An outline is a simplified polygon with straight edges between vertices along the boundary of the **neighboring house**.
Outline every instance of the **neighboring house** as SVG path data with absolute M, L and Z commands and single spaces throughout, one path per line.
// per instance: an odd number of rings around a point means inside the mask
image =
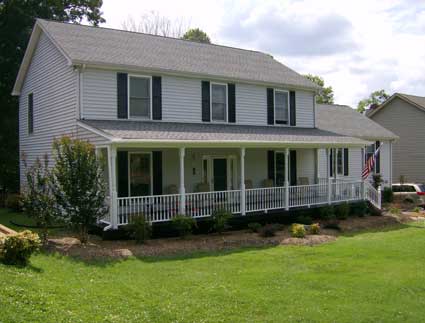
M 349 167 L 353 170 L 349 178 L 356 179 L 361 173 L 367 159 L 374 154 L 377 147 L 381 146 L 376 161 L 375 166 L 368 179 L 372 181 L 374 174 L 380 174 L 382 178 L 382 185 L 391 187 L 393 181 L 392 168 L 392 153 L 394 142 L 398 141 L 398 136 L 372 120 L 348 106 L 342 105 L 336 105 L 316 104 L 316 124 L 317 128 L 343 135 L 356 137 L 372 143 L 364 148 L 350 148 Z M 320 150 L 319 176 L 326 173 L 326 153 L 324 149 Z M 337 177 L 343 176 L 344 167 L 340 166 L 337 170 Z M 338 156 L 339 159 L 345 159 L 341 151 Z M 339 166 L 345 161 L 339 161 Z
M 367 112 L 367 116 L 377 123 L 390 130 L 401 138 L 393 145 L 393 182 L 399 182 L 402 175 L 405 182 L 420 183 L 425 183 L 425 97 L 396 93 L 382 104 L 374 109 Z
M 214 210 L 225 208 L 236 214 L 281 210 L 365 199 L 380 207 L 378 194 L 370 185 L 361 181 L 361 149 L 382 137 L 362 138 L 363 129 L 348 135 L 335 132 L 332 126 L 317 129 L 315 96 L 318 90 L 316 85 L 266 54 L 260 52 L 124 31 L 37 20 L 12 93 L 19 96 L 20 149 L 27 157 L 29 163 L 46 153 L 50 154 L 53 139 L 67 133 L 91 141 L 107 161 L 107 176 L 111 213 L 105 220 L 111 229 L 127 223 L 129 215 L 142 212 L 153 222 L 166 221 L 179 212 L 198 218 L 211 215 Z M 21 164 L 21 185 L 25 184 Z M 376 128 L 373 123 L 366 128 Z

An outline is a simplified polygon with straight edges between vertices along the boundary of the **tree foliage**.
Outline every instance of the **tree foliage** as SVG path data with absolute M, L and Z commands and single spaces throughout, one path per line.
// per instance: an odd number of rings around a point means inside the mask
M 333 90 L 331 86 L 325 87 L 325 83 L 323 78 L 319 76 L 310 74 L 308 74 L 304 76 L 308 78 L 308 79 L 316 84 L 321 88 L 318 95 L 316 97 L 316 103 L 321 104 L 333 104 L 334 102 L 334 95 Z
M 105 205 L 106 189 L 106 184 L 104 179 L 103 168 L 101 163 L 96 156 L 94 146 L 86 141 L 63 136 L 62 138 L 55 140 L 53 146 L 54 150 L 55 166 L 52 172 L 52 182 L 57 205 L 61 211 L 61 215 L 65 221 L 75 228 L 79 230 L 81 240 L 83 243 L 87 241 L 89 227 L 95 224 L 97 219 L 107 213 L 107 206 Z
M 2 116 L 0 120 L 0 190 L 17 191 L 19 179 L 18 174 L 19 163 L 18 142 L 18 99 L 10 95 L 21 62 L 36 18 L 40 18 L 79 23 L 84 19 L 94 25 L 104 22 L 100 9 L 102 5 L 102 0 L 36 0 L 26 1 L 4 0 L 0 2 L 0 104 Z
M 198 28 L 193 28 L 195 29 L 190 29 L 183 35 L 182 39 L 187 40 L 204 43 L 211 43 L 209 36 L 203 31 Z
M 383 89 L 372 92 L 369 96 L 369 97 L 363 99 L 359 101 L 357 108 L 357 110 L 361 113 L 368 109 L 373 108 L 381 104 L 388 99 L 390 95 Z
M 22 158 L 26 171 L 25 175 L 26 179 L 26 183 L 25 188 L 22 194 L 22 206 L 27 215 L 35 220 L 37 226 L 41 228 L 42 234 L 42 239 L 43 243 L 47 242 L 48 229 L 54 222 L 56 214 L 55 200 L 50 179 L 50 174 L 47 154 L 44 157 L 43 163 L 37 158 L 34 164 L 30 167 L 28 167 L 25 156 Z

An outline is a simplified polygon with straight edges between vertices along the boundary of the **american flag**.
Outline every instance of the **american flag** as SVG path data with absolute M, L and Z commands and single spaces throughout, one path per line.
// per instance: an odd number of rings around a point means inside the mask
M 366 162 L 362 172 L 362 179 L 365 180 L 367 179 L 370 173 L 373 169 L 380 149 L 381 148 L 381 144 L 376 150 L 373 155 L 369 157 L 369 158 Z

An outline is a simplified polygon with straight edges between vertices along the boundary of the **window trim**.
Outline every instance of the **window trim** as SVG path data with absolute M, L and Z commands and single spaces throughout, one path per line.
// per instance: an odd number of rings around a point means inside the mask
M 213 123 L 228 123 L 228 85 L 227 83 L 215 82 L 210 82 L 210 122 Z M 226 97 L 225 100 L 225 117 L 224 121 L 222 120 L 213 120 L 213 103 L 212 99 L 213 95 L 213 85 L 220 85 L 225 86 Z
M 27 96 L 27 131 L 28 135 L 32 135 L 34 132 L 34 96 L 33 92 L 29 92 Z M 31 118 L 31 124 L 30 121 L 30 96 L 31 98 L 32 103 Z
M 291 125 L 291 107 L 289 106 L 290 104 L 290 97 L 289 99 L 290 94 L 288 90 L 277 89 L 273 89 L 273 111 L 274 125 L 277 126 L 290 127 Z M 286 93 L 287 94 L 288 102 L 288 121 L 285 123 L 277 123 L 276 114 L 276 92 Z
M 152 120 L 153 116 L 152 117 L 153 111 L 153 101 L 152 96 L 153 92 L 152 85 L 152 76 L 150 75 L 134 74 L 128 74 L 127 77 L 127 109 L 128 119 L 139 120 Z M 130 97 L 131 80 L 132 76 L 134 78 L 140 78 L 149 79 L 150 95 L 150 108 L 149 117 L 137 117 L 131 116 Z
M 129 151 L 128 154 L 128 169 L 127 167 L 128 173 L 128 196 L 131 197 L 137 197 L 131 195 L 131 155 L 138 155 L 142 154 L 149 155 L 150 160 L 149 165 L 150 163 L 150 191 L 148 196 L 152 196 L 153 194 L 153 156 L 152 151 Z

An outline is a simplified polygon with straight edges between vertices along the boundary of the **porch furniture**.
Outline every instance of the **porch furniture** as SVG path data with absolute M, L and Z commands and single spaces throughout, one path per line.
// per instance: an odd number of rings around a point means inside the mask
M 252 180 L 248 179 L 249 180 L 245 180 L 245 188 L 248 189 L 252 189 L 253 187 L 253 185 Z
M 264 188 L 273 187 L 273 183 L 274 184 L 272 179 L 266 179 L 264 180 L 263 181 L 263 185 L 262 185 Z

